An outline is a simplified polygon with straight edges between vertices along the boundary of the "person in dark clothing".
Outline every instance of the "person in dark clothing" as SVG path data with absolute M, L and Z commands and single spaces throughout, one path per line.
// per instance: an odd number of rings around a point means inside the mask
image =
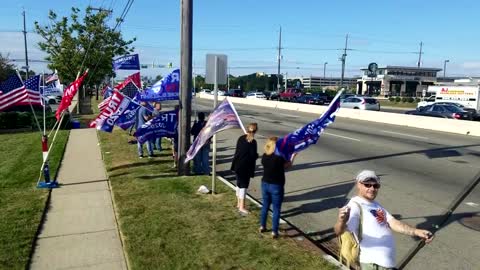
M 246 191 L 249 187 L 250 179 L 254 177 L 255 168 L 256 164 L 256 159 L 258 158 L 257 147 L 257 143 L 254 137 L 257 130 L 257 123 L 250 123 L 247 127 L 247 134 L 243 135 L 238 138 L 236 146 L 236 150 L 232 161 L 231 170 L 235 171 L 236 175 L 237 183 L 236 193 L 237 199 L 237 207 L 239 211 L 243 214 L 248 214 L 249 212 L 245 207 L 245 203 Z
M 285 169 L 291 167 L 296 154 L 293 154 L 290 161 L 285 160 L 283 157 L 275 154 L 277 137 L 270 137 L 267 141 L 264 148 L 265 152 L 262 157 L 262 163 L 264 170 L 262 180 L 262 195 L 263 203 L 261 212 L 259 232 L 266 232 L 266 221 L 270 204 L 272 204 L 273 215 L 272 218 L 272 238 L 278 238 L 279 232 L 279 222 L 282 202 L 284 197 Z
M 210 145 L 210 140 L 200 148 L 199 152 L 195 155 L 194 159 L 194 163 L 193 170 L 195 174 L 199 174 L 210 175 L 209 159 Z M 195 121 L 191 129 L 191 134 L 193 137 L 193 142 L 199 134 L 201 130 L 202 130 L 206 123 L 205 118 L 205 112 L 198 112 L 198 121 Z

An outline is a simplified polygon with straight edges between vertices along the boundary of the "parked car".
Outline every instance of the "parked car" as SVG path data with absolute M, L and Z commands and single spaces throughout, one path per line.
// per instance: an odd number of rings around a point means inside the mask
M 203 89 L 199 92 L 201 93 L 206 94 L 213 94 L 211 90 L 209 89 Z
M 267 99 L 272 100 L 279 100 L 279 98 L 280 96 L 278 91 L 272 91 L 268 96 L 267 94 Z
M 291 101 L 295 102 L 299 97 L 303 95 L 301 89 L 288 88 L 280 93 L 279 95 L 279 99 L 283 101 Z
M 344 108 L 358 109 L 365 110 L 371 110 L 380 111 L 380 105 L 378 101 L 375 98 L 367 97 L 352 96 L 347 98 L 342 101 L 341 102 L 341 107 Z
M 217 90 L 217 95 L 220 96 L 225 96 L 226 95 L 226 91 L 222 90 Z M 211 94 L 214 94 L 214 91 L 212 91 Z
M 244 97 L 244 94 L 242 90 L 240 89 L 229 89 L 228 91 L 228 95 L 234 97 Z
M 407 114 L 425 116 L 441 118 L 459 119 L 464 120 L 471 120 L 471 114 L 457 107 L 452 105 L 447 105 L 433 104 L 418 108 L 415 110 L 404 112 Z
M 43 96 L 43 98 L 46 104 L 57 104 L 61 102 L 62 97 L 60 96 L 56 96 L 46 95 L 48 96 Z
M 310 104 L 314 104 L 321 105 L 328 104 L 331 102 L 333 98 L 324 93 L 314 93 L 316 94 L 312 94 L 312 97 L 309 102 Z
M 303 95 L 299 97 L 294 100 L 299 103 L 312 104 L 311 102 L 314 97 L 313 95 Z
M 246 97 L 248 99 L 262 99 L 266 100 L 266 96 L 263 93 L 259 92 L 251 92 L 253 93 L 248 93 Z

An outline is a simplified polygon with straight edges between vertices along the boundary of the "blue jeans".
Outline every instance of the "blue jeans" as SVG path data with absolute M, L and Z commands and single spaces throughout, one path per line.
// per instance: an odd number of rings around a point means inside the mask
M 152 143 L 151 141 L 147 141 L 146 143 L 148 154 L 149 156 L 153 156 L 153 148 Z M 138 154 L 139 156 L 143 156 L 143 144 L 142 144 L 139 142 L 137 142 L 137 146 Z
M 195 156 L 194 159 L 194 173 L 197 174 L 203 174 L 207 175 L 210 173 L 209 160 L 210 145 L 206 143 L 199 151 Z
M 272 205 L 273 214 L 272 221 L 272 233 L 278 235 L 280 214 L 281 210 L 281 206 L 283 201 L 284 195 L 284 188 L 282 185 L 272 184 L 262 181 L 262 193 L 263 203 L 261 212 L 261 216 L 260 223 L 261 227 L 266 228 L 266 222 L 269 208 L 271 203 Z
M 157 150 L 162 151 L 161 140 L 162 142 L 162 137 L 159 137 L 154 140 L 154 145 Z

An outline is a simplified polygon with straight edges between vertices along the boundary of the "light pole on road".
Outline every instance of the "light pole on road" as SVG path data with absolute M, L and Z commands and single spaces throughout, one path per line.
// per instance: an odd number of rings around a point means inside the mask
M 444 60 L 444 64 L 443 77 L 443 78 L 445 82 L 446 74 L 446 64 L 450 61 L 448 60 Z
M 323 83 L 325 83 L 326 75 L 325 76 L 326 72 L 326 66 L 328 63 L 329 62 L 324 62 L 323 75 Z

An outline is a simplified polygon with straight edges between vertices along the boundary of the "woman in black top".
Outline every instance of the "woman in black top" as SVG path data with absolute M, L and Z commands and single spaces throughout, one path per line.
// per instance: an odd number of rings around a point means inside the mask
M 232 161 L 231 170 L 235 171 L 237 180 L 237 187 L 236 191 L 237 201 L 237 207 L 239 211 L 243 214 L 248 214 L 248 211 L 245 207 L 245 202 L 246 190 L 249 186 L 250 178 L 253 178 L 255 170 L 256 160 L 258 158 L 257 147 L 257 143 L 254 137 L 257 130 L 257 123 L 252 123 L 247 126 L 247 134 L 240 136 L 237 141 L 236 150 Z
M 294 153 L 290 161 L 285 160 L 282 156 L 275 155 L 277 137 L 270 137 L 267 141 L 264 148 L 265 152 L 262 157 L 262 163 L 264 170 L 262 181 L 262 195 L 263 203 L 261 212 L 259 232 L 264 232 L 266 229 L 266 221 L 270 204 L 272 204 L 273 215 L 272 218 L 272 237 L 277 239 L 278 235 L 280 214 L 284 195 L 285 173 L 285 169 L 291 166 L 296 155 Z

